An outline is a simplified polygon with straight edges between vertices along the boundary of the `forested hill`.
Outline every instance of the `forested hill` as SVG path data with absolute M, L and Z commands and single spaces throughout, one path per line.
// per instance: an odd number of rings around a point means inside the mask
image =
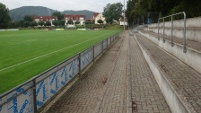
M 46 7 L 38 6 L 24 6 L 22 7 L 10 10 L 10 12 L 9 13 L 12 20 L 17 21 L 23 20 L 24 16 L 27 15 L 34 15 L 45 16 L 52 15 L 52 12 L 53 14 L 56 10 L 51 9 Z M 60 13 L 67 14 L 82 14 L 86 15 L 87 20 L 88 19 L 93 16 L 93 13 L 95 12 L 86 10 L 76 11 L 71 10 L 67 10 Z

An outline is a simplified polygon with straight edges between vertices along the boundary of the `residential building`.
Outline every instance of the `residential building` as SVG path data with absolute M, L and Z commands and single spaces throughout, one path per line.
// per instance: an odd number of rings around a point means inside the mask
M 73 22 L 74 25 L 76 21 L 79 21 L 80 23 L 80 25 L 84 25 L 86 19 L 86 15 L 64 15 L 65 25 L 67 25 L 68 21 L 70 20 L 74 21 Z
M 55 20 L 59 20 L 57 18 L 57 16 L 34 16 L 34 21 L 38 22 L 37 23 L 41 21 L 45 22 L 49 22 L 48 21 L 52 24 L 50 25 L 54 25 L 51 23 Z
M 58 20 L 57 17 L 58 16 L 35 16 L 34 19 L 34 21 L 38 22 L 41 21 L 45 22 L 50 21 Z
M 93 15 L 93 19 L 95 23 L 95 24 L 99 24 L 98 21 L 99 20 L 101 19 L 103 22 L 103 24 L 106 24 L 106 20 L 102 13 L 94 13 Z
M 119 19 L 119 21 L 121 26 L 126 25 L 127 27 L 128 23 L 126 18 L 125 17 L 125 21 L 124 23 L 124 18 L 123 18 Z

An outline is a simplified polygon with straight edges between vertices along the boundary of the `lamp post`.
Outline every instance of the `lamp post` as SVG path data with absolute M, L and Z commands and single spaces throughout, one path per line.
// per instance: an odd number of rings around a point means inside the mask
M 124 1 L 124 33 L 125 31 L 125 0 Z

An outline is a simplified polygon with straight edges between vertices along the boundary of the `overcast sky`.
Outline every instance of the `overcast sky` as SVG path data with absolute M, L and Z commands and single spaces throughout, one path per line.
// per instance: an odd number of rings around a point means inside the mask
M 2 0 L 0 2 L 2 3 L 11 10 L 12 9 L 13 9 L 24 6 L 41 6 L 48 7 L 48 8 L 60 11 L 69 10 L 88 10 L 98 12 L 103 12 L 103 7 L 104 7 L 109 3 L 114 3 L 121 2 L 123 5 L 124 0 Z M 128 0 L 125 0 L 126 1 Z

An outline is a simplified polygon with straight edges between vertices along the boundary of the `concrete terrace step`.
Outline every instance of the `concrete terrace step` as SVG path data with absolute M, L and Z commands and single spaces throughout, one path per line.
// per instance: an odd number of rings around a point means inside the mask
M 131 68 L 130 66 L 131 72 L 130 71 L 131 80 L 132 98 L 133 104 L 136 104 L 136 108 L 133 108 L 133 113 L 169 113 L 171 112 L 164 98 L 156 81 L 140 49 L 136 41 L 133 36 L 131 37 L 129 37 L 130 47 L 130 62 Z
M 172 47 L 171 43 L 170 38 L 169 36 L 165 36 L 165 43 L 163 43 L 162 35 L 160 33 L 160 40 L 158 40 L 158 35 L 156 33 L 145 31 L 139 31 L 140 35 L 141 34 L 159 46 L 168 52 L 175 56 L 182 61 L 193 68 L 194 69 L 200 73 L 201 73 L 201 44 L 200 42 L 196 42 L 191 40 L 187 40 L 187 52 L 185 53 L 183 53 L 183 44 L 182 39 L 174 38 L 174 46 Z
M 145 58 L 148 63 L 163 94 L 170 108 L 173 113 L 200 113 L 201 111 L 201 74 L 196 71 L 173 56 L 163 50 L 157 45 L 140 34 L 135 32 L 135 36 L 138 43 L 139 44 Z

